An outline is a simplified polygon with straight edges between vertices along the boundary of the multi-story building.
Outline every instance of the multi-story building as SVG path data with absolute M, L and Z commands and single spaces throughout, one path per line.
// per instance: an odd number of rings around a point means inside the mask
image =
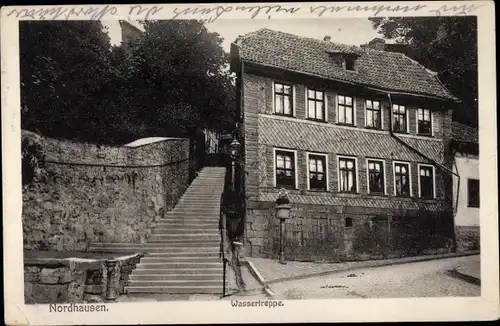
M 454 171 L 459 175 L 459 178 L 455 178 L 453 187 L 454 191 L 455 225 L 457 238 L 457 249 L 462 250 L 479 249 L 479 224 L 479 209 L 480 203 L 479 198 L 479 142 L 477 129 L 453 121 L 452 128 L 452 142 L 451 147 L 453 151 L 454 162 L 453 167 Z
M 450 247 L 453 242 L 452 178 L 454 174 L 450 154 L 451 110 L 457 99 L 440 82 L 434 73 L 403 54 L 385 51 L 380 39 L 376 39 L 367 46 L 359 47 L 334 43 L 329 37 L 319 40 L 266 29 L 262 29 L 238 38 L 231 47 L 231 70 L 237 74 L 237 100 L 239 107 L 243 166 L 242 181 L 245 198 L 244 241 L 250 255 L 268 257 L 276 256 L 279 239 L 278 226 L 274 206 L 280 189 L 287 189 L 292 205 L 291 217 L 286 224 L 286 253 L 289 259 L 326 260 L 353 259 L 376 258 L 382 255 L 401 256 Z

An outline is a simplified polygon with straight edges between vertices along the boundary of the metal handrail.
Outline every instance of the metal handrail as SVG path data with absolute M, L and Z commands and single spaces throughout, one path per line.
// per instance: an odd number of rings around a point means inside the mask
M 226 242 L 226 215 L 223 209 L 224 201 L 224 192 L 221 196 L 220 205 L 220 210 L 219 229 L 221 238 L 220 247 L 219 258 L 222 259 L 223 265 L 223 294 L 222 298 L 226 296 L 226 275 L 227 259 L 225 254 Z

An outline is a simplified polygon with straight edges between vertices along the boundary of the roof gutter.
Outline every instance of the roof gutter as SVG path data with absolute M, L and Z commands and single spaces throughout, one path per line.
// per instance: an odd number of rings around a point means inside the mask
M 409 96 L 427 98 L 431 98 L 436 100 L 445 101 L 451 101 L 456 103 L 460 103 L 461 101 L 455 97 L 451 98 L 446 98 L 430 95 L 424 95 L 420 94 L 403 92 L 399 91 L 391 91 L 378 88 L 374 87 L 360 85 L 355 83 L 339 79 L 301 71 L 293 69 L 288 68 L 284 68 L 266 64 L 250 60 L 241 59 L 240 58 L 241 62 L 247 61 L 246 62 L 255 64 L 271 68 L 275 68 L 287 71 L 305 75 L 334 81 L 364 88 L 381 93 L 387 94 L 389 92 L 392 94 Z

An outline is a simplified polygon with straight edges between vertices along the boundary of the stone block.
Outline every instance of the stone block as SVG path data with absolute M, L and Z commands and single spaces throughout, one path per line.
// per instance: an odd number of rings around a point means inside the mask
M 28 293 L 25 292 L 25 298 L 27 297 L 34 303 L 63 303 L 68 302 L 68 285 L 56 284 L 43 284 L 31 283 L 31 286 L 28 287 Z M 25 289 L 26 292 L 26 286 Z
M 59 278 L 58 269 L 55 269 L 43 268 L 40 273 L 39 278 L 40 276 L 40 282 L 43 284 L 57 284 L 59 280 Z

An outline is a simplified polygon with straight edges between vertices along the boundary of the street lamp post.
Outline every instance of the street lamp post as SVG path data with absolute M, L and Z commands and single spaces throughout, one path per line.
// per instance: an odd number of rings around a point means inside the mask
M 240 147 L 241 145 L 238 141 L 235 136 L 229 147 L 230 147 L 231 165 L 232 169 L 231 170 L 231 182 L 232 180 L 231 188 L 234 194 L 235 190 L 235 184 L 236 178 L 235 163 L 238 156 Z
M 276 203 L 276 218 L 280 220 L 280 243 L 279 264 L 286 264 L 285 255 L 285 220 L 289 218 L 290 214 L 291 207 L 289 199 L 286 192 L 283 188 L 279 194 Z

